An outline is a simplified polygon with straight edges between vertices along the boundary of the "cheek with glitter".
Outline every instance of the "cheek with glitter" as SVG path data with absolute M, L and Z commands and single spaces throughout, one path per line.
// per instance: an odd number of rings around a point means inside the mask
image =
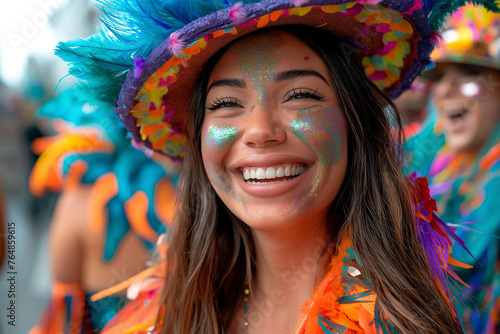
M 207 145 L 215 149 L 224 149 L 230 146 L 231 143 L 237 138 L 238 130 L 236 126 L 232 125 L 210 125 L 207 132 L 208 134 L 206 140 Z
M 204 162 L 205 168 L 212 182 L 214 187 L 219 189 L 227 193 L 231 191 L 227 178 L 222 165 L 222 161 L 225 155 L 225 151 L 229 148 L 231 143 L 236 139 L 238 131 L 235 125 L 210 124 L 203 132 L 203 138 L 202 143 L 205 154 L 204 155 Z
M 205 169 L 214 188 L 218 192 L 225 193 L 227 197 L 231 198 L 237 201 L 246 209 L 246 200 L 234 191 L 227 174 L 222 165 L 222 161 L 225 155 L 225 150 L 229 148 L 232 143 L 237 137 L 238 131 L 236 126 L 231 125 L 211 124 L 202 132 L 202 143 L 204 154 L 204 163 Z
M 345 121 L 341 111 L 338 107 L 316 107 L 300 111 L 290 125 L 293 133 L 311 149 L 317 154 L 319 161 L 319 173 L 314 185 L 300 196 L 299 201 L 303 201 L 315 197 L 318 191 L 325 182 L 330 167 L 336 164 L 342 159 L 347 130 Z

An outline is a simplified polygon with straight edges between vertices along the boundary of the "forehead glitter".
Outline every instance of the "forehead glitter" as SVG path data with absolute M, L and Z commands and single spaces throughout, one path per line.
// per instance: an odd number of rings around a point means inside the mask
M 273 75 L 277 62 L 276 57 L 274 57 L 276 45 L 278 45 L 278 38 L 273 35 L 261 37 L 257 36 L 251 37 L 245 41 L 240 49 L 235 54 L 238 60 L 237 64 L 239 69 L 243 74 L 247 78 L 253 82 L 252 86 L 257 92 L 257 103 L 263 102 L 265 97 L 264 93 L 265 84 L 273 80 Z
M 346 134 L 346 125 L 339 107 L 313 107 L 315 108 L 305 109 L 298 113 L 290 125 L 293 133 L 311 149 L 317 154 L 319 161 L 319 169 L 317 178 L 313 186 L 303 192 L 298 199 L 296 205 L 305 204 L 308 200 L 317 196 L 317 192 L 325 182 L 330 167 L 341 161 Z

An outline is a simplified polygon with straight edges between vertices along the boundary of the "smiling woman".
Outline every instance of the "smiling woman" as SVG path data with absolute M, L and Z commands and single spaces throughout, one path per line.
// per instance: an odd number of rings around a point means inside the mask
M 267 229 L 283 228 L 282 224 L 293 224 L 316 217 L 319 222 L 325 219 L 330 205 L 342 184 L 347 164 L 347 141 L 346 125 L 326 65 L 312 49 L 291 34 L 275 29 L 271 33 L 267 31 L 236 41 L 222 56 L 209 76 L 204 121 L 201 130 L 201 151 L 207 173 L 219 197 L 237 217 L 251 226 Z M 229 137 L 220 134 L 232 133 Z
M 455 309 L 452 292 L 458 279 L 447 262 L 453 231 L 434 214 L 435 202 L 429 196 L 426 180 L 403 176 L 401 142 L 395 141 L 387 112 L 401 123 L 391 99 L 408 87 L 427 59 L 431 46 L 432 29 L 427 17 L 434 4 L 418 1 L 372 4 L 331 0 L 264 0 L 233 4 L 228 1 L 192 2 L 143 0 L 115 6 L 106 19 L 113 32 L 104 31 L 89 40 L 60 45 L 60 54 L 76 62 L 78 73 L 90 72 L 90 95 L 112 102 L 138 147 L 167 156 L 172 163 L 182 167 L 180 185 L 182 203 L 161 252 L 162 259 L 130 287 L 132 301 L 104 328 L 104 333 L 390 333 L 462 333 Z M 133 43 L 141 43 L 134 54 L 134 68 L 125 80 L 119 67 Z M 95 53 L 90 65 L 88 50 L 97 46 L 124 52 L 109 68 L 110 59 Z M 433 12 L 437 23 L 446 12 L 443 7 Z M 145 28 L 145 21 L 157 28 L 153 38 Z M 113 81 L 116 86 L 99 89 L 101 83 Z M 108 39 L 112 35 L 121 35 L 118 40 Z M 103 67 L 95 74 L 96 62 Z M 131 68 L 123 63 L 123 73 Z

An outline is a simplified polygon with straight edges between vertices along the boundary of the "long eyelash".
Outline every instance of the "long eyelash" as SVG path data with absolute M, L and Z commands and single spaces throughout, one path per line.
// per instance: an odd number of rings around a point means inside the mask
M 216 97 L 218 98 L 214 98 L 211 102 L 206 104 L 205 107 L 208 110 L 212 111 L 217 109 L 221 107 L 222 105 L 227 104 L 237 104 L 237 100 L 235 98 L 227 97 L 220 98 Z
M 293 98 L 300 95 L 308 97 L 314 99 L 319 100 L 323 100 L 324 98 L 325 97 L 318 93 L 318 90 L 313 91 L 308 89 L 302 88 L 292 88 L 292 91 L 286 95 L 289 98 Z

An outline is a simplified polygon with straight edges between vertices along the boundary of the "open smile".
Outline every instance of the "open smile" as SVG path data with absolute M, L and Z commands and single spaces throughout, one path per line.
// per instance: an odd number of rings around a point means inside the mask
M 229 166 L 228 170 L 234 177 L 242 191 L 248 195 L 260 198 L 266 198 L 287 195 L 299 186 L 301 190 L 305 186 L 300 186 L 303 181 L 307 178 L 307 174 L 316 163 L 315 158 L 279 153 L 262 156 L 254 155 L 247 156 L 235 162 Z
M 267 167 L 248 167 L 242 168 L 243 177 L 246 183 L 251 184 L 255 184 L 266 185 L 289 181 L 303 173 L 306 167 L 302 164 L 281 164 Z

